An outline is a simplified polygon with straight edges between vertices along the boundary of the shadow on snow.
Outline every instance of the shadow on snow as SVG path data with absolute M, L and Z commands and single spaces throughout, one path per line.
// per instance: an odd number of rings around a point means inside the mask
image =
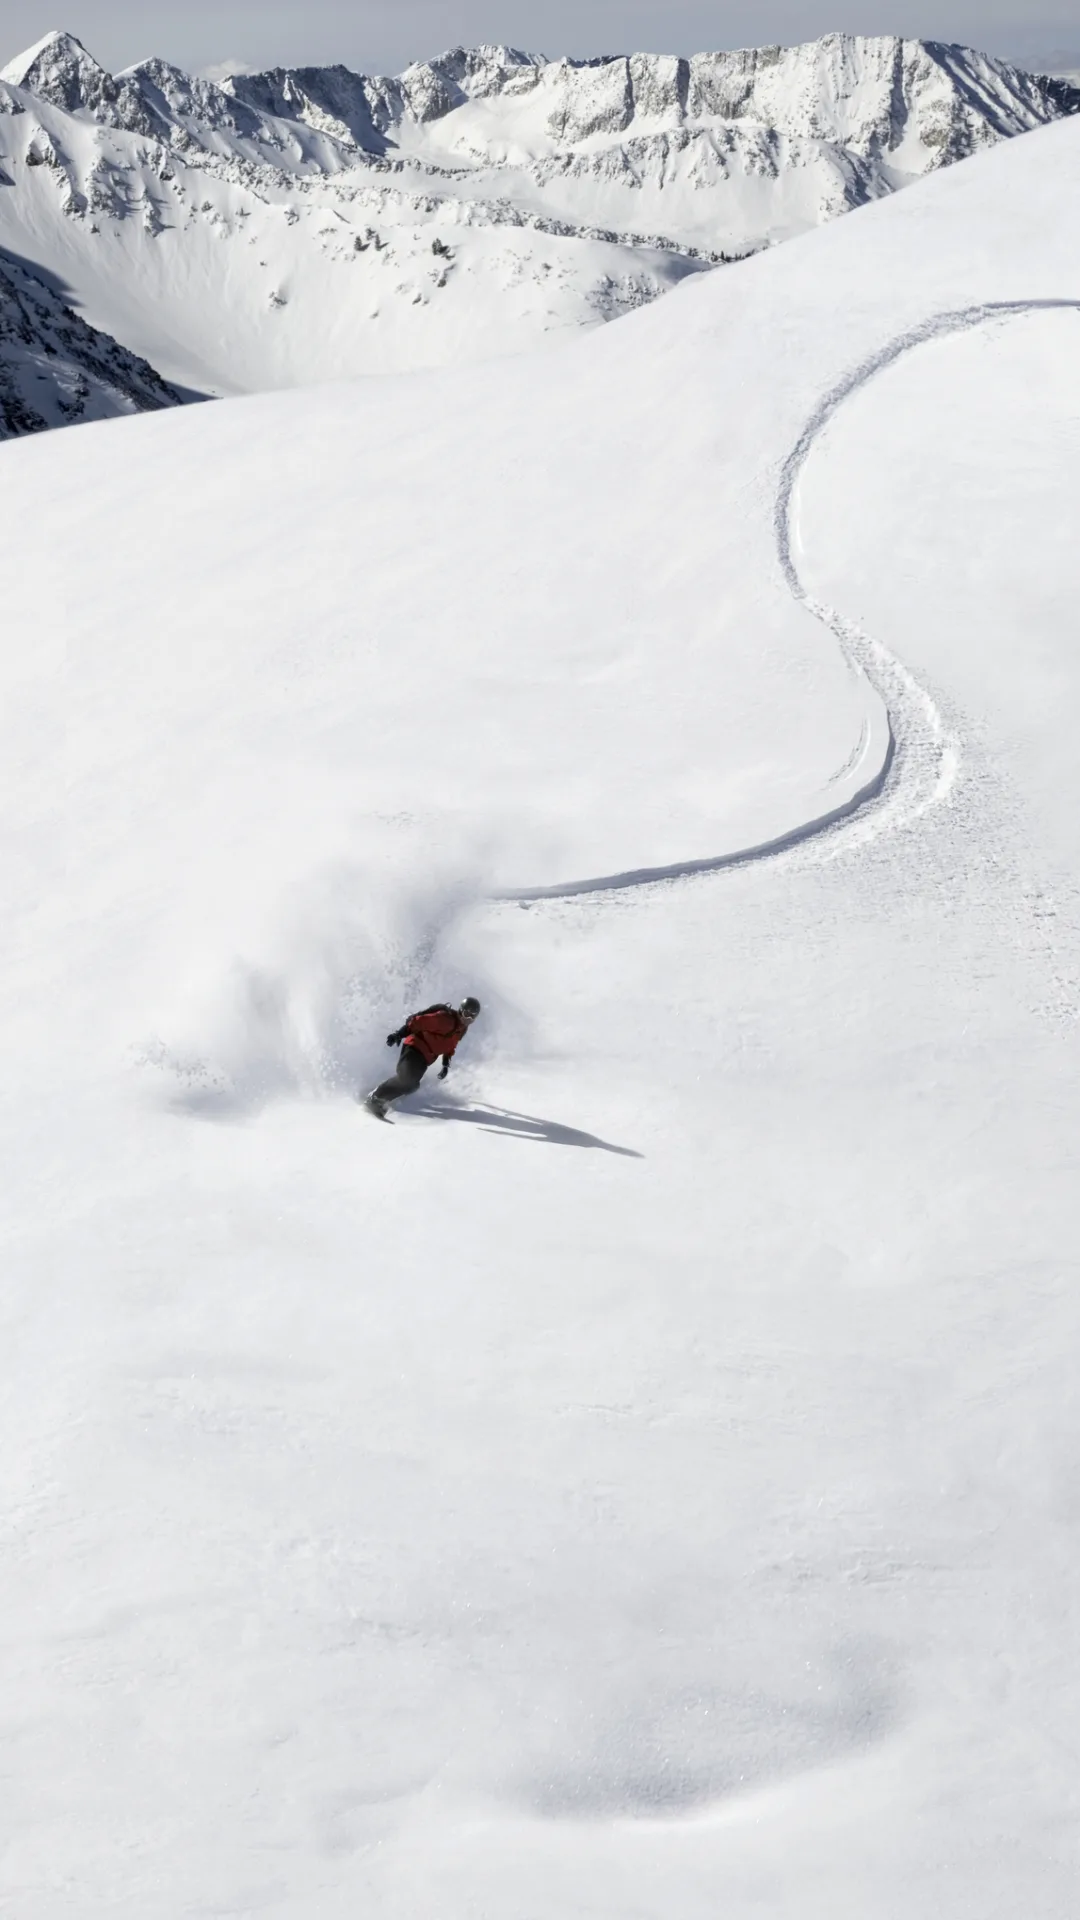
M 517 1138 L 567 1146 L 602 1150 L 625 1157 L 644 1158 L 636 1150 L 605 1141 L 588 1133 L 554 1122 L 486 1105 L 467 1106 L 429 1102 L 425 1104 L 403 1104 L 402 1111 L 422 1117 L 448 1121 L 457 1121 L 477 1126 L 486 1132 L 506 1134 Z

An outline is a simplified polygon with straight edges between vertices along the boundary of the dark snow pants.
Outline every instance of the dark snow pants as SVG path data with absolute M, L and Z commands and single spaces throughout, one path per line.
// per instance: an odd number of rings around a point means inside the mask
M 378 1086 L 375 1092 L 377 1098 L 386 1101 L 392 1101 L 416 1091 L 427 1070 L 427 1063 L 417 1047 L 405 1044 L 402 1048 L 395 1073 Z

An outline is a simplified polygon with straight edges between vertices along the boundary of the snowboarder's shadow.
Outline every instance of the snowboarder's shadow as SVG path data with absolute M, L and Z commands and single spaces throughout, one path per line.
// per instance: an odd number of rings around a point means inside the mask
M 480 1127 L 484 1131 L 507 1134 L 517 1138 L 560 1145 L 603 1150 L 623 1157 L 644 1158 L 642 1154 L 633 1149 L 605 1141 L 588 1133 L 554 1122 L 482 1104 L 468 1106 L 430 1100 L 422 1105 L 410 1103 L 402 1109 L 421 1117 L 464 1122 Z

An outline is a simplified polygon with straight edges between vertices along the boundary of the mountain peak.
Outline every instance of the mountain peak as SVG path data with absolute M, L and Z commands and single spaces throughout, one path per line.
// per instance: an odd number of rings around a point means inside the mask
M 25 88 L 70 112 L 97 108 L 101 102 L 114 97 L 116 89 L 111 76 L 94 58 L 75 35 L 63 30 L 53 29 L 40 41 L 19 55 L 0 71 L 0 78 L 9 84 Z

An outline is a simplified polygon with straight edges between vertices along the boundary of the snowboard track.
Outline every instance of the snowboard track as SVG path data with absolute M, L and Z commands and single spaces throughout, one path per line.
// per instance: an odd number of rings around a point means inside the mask
M 774 538 L 778 564 L 793 599 L 831 632 L 851 670 L 866 681 L 885 709 L 889 735 L 875 774 L 843 803 L 767 841 L 718 856 L 501 894 L 498 899 L 519 904 L 658 884 L 759 863 L 820 842 L 820 857 L 830 858 L 907 826 L 950 795 L 960 769 L 960 737 L 950 730 L 932 695 L 892 652 L 835 609 L 814 598 L 799 571 L 798 487 L 813 451 L 845 404 L 874 380 L 917 348 L 993 322 L 1045 311 L 1080 310 L 1079 299 L 1047 298 L 1038 300 L 987 303 L 937 314 L 900 334 L 845 375 L 821 400 L 782 467 L 774 505 Z

